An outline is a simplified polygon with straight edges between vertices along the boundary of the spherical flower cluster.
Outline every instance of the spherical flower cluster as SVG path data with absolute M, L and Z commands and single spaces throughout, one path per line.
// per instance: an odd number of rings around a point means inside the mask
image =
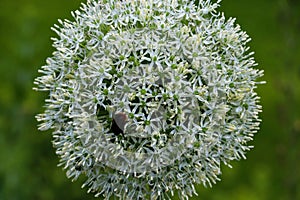
M 209 0 L 192 1 L 188 0 L 88 0 L 80 9 L 71 13 L 75 21 L 63 20 L 52 29 L 58 34 L 58 38 L 53 38 L 54 54 L 39 71 L 43 75 L 35 79 L 36 90 L 49 92 L 49 96 L 46 100 L 45 112 L 37 116 L 40 130 L 52 129 L 54 138 L 53 143 L 60 160 L 60 164 L 66 169 L 67 176 L 75 180 L 81 175 L 86 177 L 85 187 L 97 196 L 104 196 L 106 200 L 113 196 L 120 199 L 170 199 L 176 191 L 181 199 L 187 199 L 196 193 L 194 184 L 212 185 L 219 179 L 221 164 L 229 165 L 230 161 L 245 158 L 245 152 L 251 148 L 248 144 L 259 127 L 259 114 L 261 107 L 258 103 L 259 98 L 254 90 L 259 82 L 255 80 L 262 76 L 264 72 L 253 68 L 256 64 L 247 45 L 249 38 L 231 18 L 226 21 L 223 14 L 217 11 L 220 1 L 214 3 Z

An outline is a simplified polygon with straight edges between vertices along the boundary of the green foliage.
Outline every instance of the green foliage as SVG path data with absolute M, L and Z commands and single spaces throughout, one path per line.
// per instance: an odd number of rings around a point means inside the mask
M 223 0 L 220 10 L 225 12 L 226 17 L 237 17 L 237 21 L 252 39 L 251 46 L 260 68 L 265 70 L 264 80 L 268 83 L 260 87 L 258 92 L 262 99 L 263 108 L 261 129 L 252 143 L 256 147 L 247 154 L 247 160 L 232 163 L 233 169 L 223 166 L 222 181 L 218 183 L 212 188 L 198 187 L 199 196 L 191 199 L 220 200 L 235 199 L 233 200 L 300 199 L 300 72 L 300 2 L 293 0 L 255 0 L 251 1 L 243 0 Z M 85 199 L 94 199 L 93 195 L 87 194 L 85 189 L 80 189 L 81 181 L 72 183 L 66 178 L 65 174 L 61 169 L 56 167 L 58 160 L 54 153 L 51 142 L 51 134 L 37 131 L 37 123 L 33 117 L 42 111 L 45 97 L 31 89 L 33 80 L 38 75 L 37 70 L 45 61 L 52 51 L 50 38 L 56 35 L 49 29 L 60 18 L 71 18 L 70 11 L 79 7 L 81 0 L 55 0 L 51 1 L 29 0 L 10 1 L 6 0 L 1 0 L 0 25 L 0 42 L 1 46 L 0 73 L 1 78 L 0 95 L 0 200 L 49 200 L 64 199 L 68 200 Z

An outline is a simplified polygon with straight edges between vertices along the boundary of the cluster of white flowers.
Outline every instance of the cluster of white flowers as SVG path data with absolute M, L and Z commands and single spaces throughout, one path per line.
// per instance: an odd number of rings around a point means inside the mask
M 259 98 L 254 90 L 257 84 L 256 79 L 262 76 L 264 72 L 253 68 L 256 64 L 246 44 L 250 39 L 231 18 L 226 21 L 223 14 L 216 11 L 221 1 L 200 0 L 196 1 L 184 0 L 88 0 L 80 9 L 72 13 L 75 21 L 63 20 L 53 28 L 59 38 L 53 38 L 55 50 L 52 57 L 47 59 L 47 64 L 38 71 L 44 75 L 35 79 L 36 90 L 49 92 L 45 112 L 37 116 L 37 120 L 41 122 L 39 130 L 53 129 L 54 139 L 53 143 L 60 158 L 60 163 L 67 171 L 67 176 L 75 180 L 81 175 L 86 176 L 85 186 L 97 196 L 101 195 L 108 199 L 112 196 L 122 199 L 170 199 L 177 190 L 179 198 L 186 199 L 196 193 L 194 185 L 199 183 L 210 186 L 219 179 L 221 163 L 228 165 L 230 161 L 245 158 L 245 152 L 251 148 L 248 144 L 259 127 L 258 115 L 262 108 L 258 103 Z

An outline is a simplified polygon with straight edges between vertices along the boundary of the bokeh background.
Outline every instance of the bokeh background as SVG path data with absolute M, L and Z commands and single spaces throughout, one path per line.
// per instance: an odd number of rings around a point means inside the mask
M 196 187 L 200 195 L 191 199 L 210 200 L 293 200 L 300 199 L 300 4 L 299 0 L 223 0 L 219 10 L 225 12 L 226 17 L 237 17 L 237 23 L 252 37 L 251 49 L 256 52 L 255 56 L 260 68 L 265 70 L 264 79 L 268 84 L 260 86 L 258 90 L 263 108 L 261 129 L 252 143 L 256 147 L 247 154 L 247 159 L 232 163 L 233 169 L 223 166 L 222 181 L 218 182 L 213 188 L 205 188 L 200 185 Z M 72 183 L 66 176 L 64 170 L 55 166 L 59 163 L 51 142 L 51 132 L 38 132 L 36 126 L 35 115 L 43 110 L 43 100 L 47 95 L 32 91 L 33 79 L 38 76 L 37 69 L 45 64 L 45 60 L 53 50 L 50 39 L 55 34 L 49 29 L 60 18 L 71 18 L 70 11 L 78 8 L 82 0 L 53 0 L 49 1 L 35 0 L 0 0 L 0 168 L 0 200 L 83 200 L 96 199 L 90 194 L 86 194 L 86 189 L 81 189 L 82 180 Z

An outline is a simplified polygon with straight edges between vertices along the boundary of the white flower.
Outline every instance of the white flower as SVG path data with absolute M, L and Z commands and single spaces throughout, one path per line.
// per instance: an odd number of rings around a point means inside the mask
M 110 0 L 88 0 L 80 9 L 72 13 L 75 22 L 64 20 L 53 28 L 59 38 L 53 38 L 55 50 L 52 57 L 47 59 L 47 63 L 40 71 L 43 75 L 35 80 L 36 90 L 49 92 L 45 112 L 37 116 L 41 130 L 53 129 L 54 139 L 53 144 L 60 159 L 60 163 L 67 171 L 67 176 L 75 180 L 81 175 L 87 177 L 84 185 L 97 196 L 101 195 L 108 199 L 112 196 L 122 199 L 170 199 L 177 190 L 179 198 L 186 199 L 196 193 L 194 184 L 212 185 L 219 179 L 221 162 L 229 165 L 229 161 L 245 158 L 245 152 L 252 147 L 247 145 L 259 128 L 259 114 L 261 107 L 258 103 L 259 98 L 254 90 L 259 82 L 255 80 L 262 76 L 263 72 L 253 68 L 256 64 L 247 45 L 249 38 L 232 19 L 226 21 L 223 14 L 216 11 L 220 1 L 213 3 L 208 0 L 191 1 L 185 0 L 128 0 L 124 1 Z

